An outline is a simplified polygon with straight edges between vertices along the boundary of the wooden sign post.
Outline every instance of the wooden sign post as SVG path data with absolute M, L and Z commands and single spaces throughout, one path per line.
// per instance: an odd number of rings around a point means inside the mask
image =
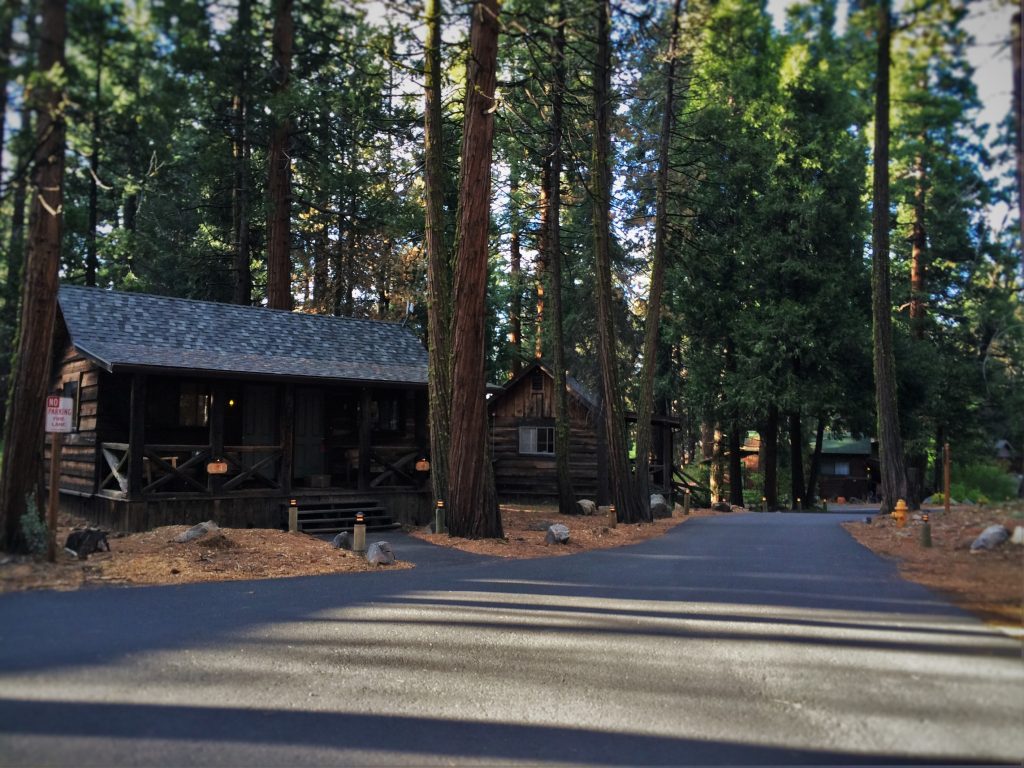
M 51 434 L 51 453 L 49 479 L 49 488 L 47 508 L 47 558 L 50 563 L 56 562 L 57 538 L 57 516 L 59 505 L 59 493 L 60 465 L 64 434 L 72 431 L 73 423 L 73 399 L 57 396 L 48 396 L 46 400 L 46 432 Z

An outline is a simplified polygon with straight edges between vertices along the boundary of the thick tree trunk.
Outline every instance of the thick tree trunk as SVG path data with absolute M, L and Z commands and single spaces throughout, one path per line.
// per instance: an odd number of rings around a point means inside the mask
M 622 394 L 619 383 L 612 301 L 612 278 L 610 248 L 611 156 L 610 123 L 610 6 L 608 0 L 597 0 L 597 48 L 593 78 L 594 122 L 591 178 L 596 271 L 595 277 L 597 306 L 598 350 L 609 469 L 614 502 L 619 522 L 632 523 L 644 520 L 644 509 L 649 510 L 649 505 L 641 505 L 629 467 L 629 451 Z
M 803 434 L 800 411 L 794 411 L 789 414 L 789 431 L 791 478 L 791 505 L 793 510 L 798 509 L 806 503 L 806 493 L 804 479 Z
M 773 510 L 778 508 L 778 448 L 779 410 L 777 405 L 772 404 L 769 408 L 762 440 L 762 452 L 763 495 L 767 509 Z
M 650 486 L 651 420 L 654 413 L 654 383 L 660 332 L 660 320 L 665 270 L 668 228 L 669 152 L 675 127 L 675 79 L 677 46 L 682 0 L 674 0 L 672 24 L 665 68 L 665 99 L 663 105 L 656 186 L 655 242 L 651 267 L 651 274 L 637 411 L 636 444 L 636 476 L 637 490 L 643 509 L 647 511 L 644 518 L 650 520 L 649 505 Z
M 441 0 L 426 0 L 425 87 L 424 145 L 425 167 L 425 244 L 428 274 L 428 378 L 432 491 L 436 500 L 447 500 L 451 397 L 450 376 L 450 348 L 452 284 L 452 266 L 444 242 L 444 192 L 443 143 L 440 47 L 441 43 Z
M 559 3 L 553 50 L 554 74 L 552 85 L 552 115 L 550 129 L 549 166 L 545 177 L 548 185 L 544 242 L 547 252 L 544 258 L 550 276 L 553 368 L 554 382 L 556 475 L 560 513 L 569 515 L 578 513 L 570 472 L 570 425 L 567 390 L 563 324 L 561 232 L 560 228 L 561 178 L 563 162 L 563 105 L 565 89 L 565 23 L 563 6 Z
M 907 498 L 907 484 L 897 403 L 895 368 L 892 337 L 892 316 L 889 242 L 890 211 L 889 192 L 889 82 L 891 35 L 890 26 L 890 0 L 880 0 L 878 8 L 878 35 L 873 172 L 872 275 L 873 354 L 882 495 L 881 510 L 884 515 L 893 509 L 897 500 Z
M 490 215 L 490 175 L 493 145 L 499 0 L 480 0 L 472 6 L 470 53 L 467 63 L 465 114 L 462 142 L 459 213 L 453 299 L 452 348 L 452 398 L 450 424 L 448 511 L 449 532 L 453 536 L 473 538 L 502 536 L 502 527 L 496 499 L 486 499 L 490 459 L 487 453 L 488 427 L 485 393 L 484 345 Z
M 273 32 L 273 63 L 271 73 L 274 93 L 278 100 L 272 120 L 268 184 L 270 203 L 268 215 L 268 250 L 267 289 L 268 307 L 275 309 L 292 310 L 290 236 L 291 193 L 290 141 L 291 119 L 282 103 L 289 87 L 294 32 L 292 13 L 294 0 L 275 0 L 275 18 Z
M 1 548 L 11 551 L 24 548 L 19 526 L 27 495 L 31 492 L 41 467 L 43 412 L 49 381 L 51 354 L 56 311 L 62 225 L 64 147 L 65 128 L 62 93 L 42 79 L 32 95 L 37 127 L 32 179 L 32 204 L 30 216 L 30 231 L 22 291 L 20 323 L 4 435 L 5 454 L 0 481 Z M 40 30 L 38 64 L 39 72 L 51 75 L 56 67 L 63 67 L 66 30 L 66 0 L 41 0 L 42 26 Z
M 713 502 L 724 501 L 725 471 L 725 463 L 723 457 L 723 434 L 719 426 L 716 422 L 713 432 L 712 451 L 711 455 L 712 459 L 709 485 Z
M 233 224 L 233 303 L 248 306 L 252 303 L 252 281 L 250 261 L 250 186 L 249 165 L 251 157 L 251 146 L 248 127 L 249 115 L 249 88 L 250 50 L 249 41 L 252 22 L 251 0 L 239 0 L 235 37 L 239 56 L 233 114 L 233 144 L 234 188 L 232 212 Z

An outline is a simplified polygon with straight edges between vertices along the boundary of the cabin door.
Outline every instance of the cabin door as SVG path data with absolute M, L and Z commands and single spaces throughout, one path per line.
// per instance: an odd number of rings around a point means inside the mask
M 276 419 L 276 387 L 268 385 L 248 385 L 244 388 L 242 400 L 243 421 L 242 444 L 248 446 L 280 446 L 280 437 L 278 433 Z M 268 456 L 272 450 L 266 452 L 242 453 L 241 462 L 248 469 Z M 271 478 L 276 476 L 276 461 L 273 465 L 261 468 L 260 473 Z
M 324 474 L 325 461 L 324 448 L 324 392 L 320 389 L 297 389 L 295 393 L 295 408 L 293 474 L 297 479 L 315 475 Z

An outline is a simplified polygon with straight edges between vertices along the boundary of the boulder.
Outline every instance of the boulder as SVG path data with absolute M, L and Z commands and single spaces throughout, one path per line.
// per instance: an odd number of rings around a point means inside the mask
M 211 533 L 219 531 L 219 527 L 213 520 L 209 520 L 193 527 L 179 535 L 173 540 L 177 543 L 186 543 L 203 537 Z
M 577 506 L 581 515 L 589 516 L 593 516 L 597 514 L 598 510 L 596 503 L 591 500 L 583 499 L 577 501 Z
M 1005 542 L 1010 536 L 1006 528 L 1001 525 L 991 525 L 984 530 L 974 541 L 971 545 L 971 552 L 973 553 L 985 550 L 991 550 L 996 548 Z
M 389 543 L 385 541 L 371 543 L 367 549 L 366 558 L 368 563 L 375 566 L 393 564 L 396 559 L 393 551 Z
M 732 506 L 726 502 L 716 502 L 711 505 L 711 510 L 718 512 L 732 512 Z
M 568 544 L 570 533 L 568 527 L 562 524 L 553 524 L 548 527 L 545 540 L 547 544 Z
M 660 494 L 652 494 L 650 498 L 650 506 L 653 519 L 667 518 L 672 516 L 672 509 L 668 504 L 664 497 Z
M 350 550 L 352 546 L 351 539 L 351 534 L 347 531 L 343 531 L 335 536 L 331 543 L 332 548 Z
M 1010 540 L 1012 544 L 1017 545 L 1024 545 L 1024 526 L 1016 526 L 1014 530 Z

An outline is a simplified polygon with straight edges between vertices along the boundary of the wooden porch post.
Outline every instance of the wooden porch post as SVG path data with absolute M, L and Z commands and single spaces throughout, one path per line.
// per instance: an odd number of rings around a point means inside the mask
M 359 453 L 358 490 L 368 490 L 370 486 L 371 452 L 372 422 L 371 417 L 371 394 L 369 388 L 363 387 L 360 392 Z
M 280 428 L 282 456 L 280 466 L 279 482 L 282 492 L 290 495 L 292 484 L 292 470 L 294 446 L 294 431 L 295 409 L 294 384 L 284 384 L 281 395 L 280 416 Z
M 128 495 L 129 499 L 138 499 L 142 494 L 145 439 L 146 391 L 146 374 L 137 373 L 132 375 L 130 402 L 129 446 Z
M 218 381 L 213 384 L 211 393 L 210 430 L 209 438 L 210 442 L 211 460 L 218 460 L 223 458 L 224 448 L 224 431 L 226 396 L 224 383 Z M 219 491 L 225 480 L 224 475 L 208 475 L 208 488 L 210 492 L 215 493 Z

